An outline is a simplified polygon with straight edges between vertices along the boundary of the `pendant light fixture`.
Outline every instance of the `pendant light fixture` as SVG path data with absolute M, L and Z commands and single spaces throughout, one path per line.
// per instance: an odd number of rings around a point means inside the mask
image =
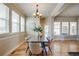
M 35 14 L 34 12 L 33 15 L 35 17 L 41 17 L 43 15 L 39 12 L 38 7 L 39 5 L 37 3 L 36 8 Z

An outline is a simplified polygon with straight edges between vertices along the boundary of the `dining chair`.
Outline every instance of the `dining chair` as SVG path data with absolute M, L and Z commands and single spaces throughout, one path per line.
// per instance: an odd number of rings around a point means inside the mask
M 32 37 L 29 35 L 25 38 L 26 50 L 25 48 L 26 54 L 29 49 L 29 44 L 26 42 Z
M 45 47 L 45 42 L 41 42 L 41 48 L 43 49 L 42 53 L 45 53 L 46 57 L 47 56 L 46 45 Z
M 48 48 L 52 55 L 52 52 L 51 48 L 52 40 L 54 40 L 47 37 L 46 39 L 48 40 L 48 43 L 45 44 L 45 47 L 49 47 Z
M 31 43 L 29 43 L 29 53 L 30 57 L 32 55 L 38 56 L 39 55 L 43 55 L 43 49 L 41 48 L 41 44 L 39 43 L 35 43 L 37 42 L 33 43 L 35 42 Z
M 36 55 L 43 55 L 43 49 L 41 48 L 41 43 L 38 42 L 36 42 L 38 40 L 38 36 L 37 33 L 31 36 L 31 38 L 29 40 L 33 40 L 31 42 L 29 41 L 29 55 L 35 55 L 36 56 Z M 33 41 L 33 42 L 32 42 Z

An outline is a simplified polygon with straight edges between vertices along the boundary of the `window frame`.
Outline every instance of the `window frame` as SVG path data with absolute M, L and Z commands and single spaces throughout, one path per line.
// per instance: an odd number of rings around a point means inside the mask
M 23 14 L 19 14 L 18 12 L 19 11 L 12 8 L 11 9 L 8 5 L 1 3 L 2 4 L 8 8 L 9 10 L 8 11 L 8 15 L 7 17 L 4 13 L 4 18 L 5 16 L 8 20 L 8 27 L 7 25 L 8 32 L 4 33 L 2 33 L 0 34 L 0 38 L 6 37 L 12 35 L 20 33 L 20 16 L 23 16 L 24 18 L 25 19 L 25 16 Z M 19 16 L 19 31 L 17 32 L 12 32 L 12 11 L 15 11 Z M 4 19 L 3 17 L 2 19 Z M 25 20 L 25 21 L 26 21 L 27 20 Z M 26 25 L 26 22 L 25 23 Z M 5 25 L 5 27 L 6 27 L 6 26 Z M 25 27 L 25 29 L 26 29 L 26 28 Z
M 3 35 L 9 33 L 9 14 L 10 14 L 9 11 L 10 11 L 9 7 L 5 6 L 7 5 L 2 4 L 2 5 L 5 10 L 4 9 L 5 13 L 4 14 L 5 16 L 2 15 L 0 18 L 0 20 L 4 21 L 5 24 L 4 27 L 2 26 L 1 28 L 5 28 L 4 31 L 5 32 L 0 33 L 0 35 Z M 8 15 L 6 15 L 7 13 Z
M 77 32 L 78 31 L 77 27 L 77 25 L 78 27 L 77 22 L 70 22 L 70 30 L 69 28 L 70 32 L 69 34 L 70 36 L 77 35 L 78 35 Z M 71 23 L 75 23 L 76 27 L 75 25 L 75 32 L 76 30 L 75 34 L 71 34 L 72 30 L 71 32 Z
M 20 32 L 20 15 L 16 12 L 13 10 L 11 12 L 11 16 L 12 14 L 13 11 L 18 17 L 18 21 L 17 19 L 18 22 L 14 22 L 12 18 L 13 17 L 11 17 L 12 21 L 11 19 L 12 27 L 11 25 L 12 28 L 11 33 L 16 33 Z M 13 23 L 18 25 L 18 27 L 17 31 L 13 31 Z
M 59 26 L 60 29 L 59 29 L 59 34 L 56 34 L 54 33 L 54 36 L 60 36 L 61 35 L 61 22 L 58 22 L 60 25 Z M 53 30 L 55 30 L 55 26 L 54 26 L 54 29 Z M 54 23 L 57 22 L 55 21 Z M 54 25 L 56 25 L 54 24 Z M 57 29 L 58 29 L 58 28 Z
M 62 23 L 61 26 L 61 33 L 62 35 L 66 35 L 66 37 L 69 33 L 69 22 L 60 22 Z M 67 31 L 66 29 L 67 32 L 63 31 L 64 26 L 66 26 Z
M 23 16 L 20 16 L 20 32 L 25 32 L 25 18 Z M 22 29 L 22 25 L 24 29 Z M 22 23 L 23 20 L 23 23 Z M 24 24 L 23 23 L 24 23 Z
M 79 36 L 79 30 L 78 32 L 79 27 L 78 29 L 79 24 L 78 26 L 79 22 L 75 21 L 54 21 L 53 23 L 54 25 L 54 22 L 60 22 L 60 35 L 55 35 L 54 32 L 54 26 L 53 29 L 53 35 L 57 37 L 57 36 L 60 37 L 62 35 L 66 36 L 64 37 L 69 37 L 76 36 L 74 37 Z M 71 35 L 70 32 L 70 22 L 76 22 L 76 34 L 75 35 Z M 68 31 L 67 35 L 62 34 L 62 22 L 68 22 Z

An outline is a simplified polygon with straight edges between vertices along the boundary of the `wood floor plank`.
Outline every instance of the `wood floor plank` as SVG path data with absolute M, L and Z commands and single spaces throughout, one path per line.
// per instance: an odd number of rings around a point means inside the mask
M 62 41 L 58 40 L 59 41 L 55 40 L 57 41 L 53 41 L 51 45 L 51 48 L 53 53 L 51 54 L 49 50 L 48 52 L 48 56 L 68 56 L 68 52 L 79 52 L 79 41 L 71 40 Z M 10 54 L 10 56 L 29 56 L 29 50 L 26 54 L 25 50 L 27 46 L 26 43 L 23 43 L 21 46 L 16 49 L 14 53 Z

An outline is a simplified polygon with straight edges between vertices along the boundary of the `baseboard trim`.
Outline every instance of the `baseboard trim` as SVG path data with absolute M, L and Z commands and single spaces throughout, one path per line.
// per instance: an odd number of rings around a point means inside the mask
M 15 50 L 25 42 L 24 40 L 23 42 L 22 42 L 14 48 L 8 52 L 3 55 L 4 56 L 8 56 Z

